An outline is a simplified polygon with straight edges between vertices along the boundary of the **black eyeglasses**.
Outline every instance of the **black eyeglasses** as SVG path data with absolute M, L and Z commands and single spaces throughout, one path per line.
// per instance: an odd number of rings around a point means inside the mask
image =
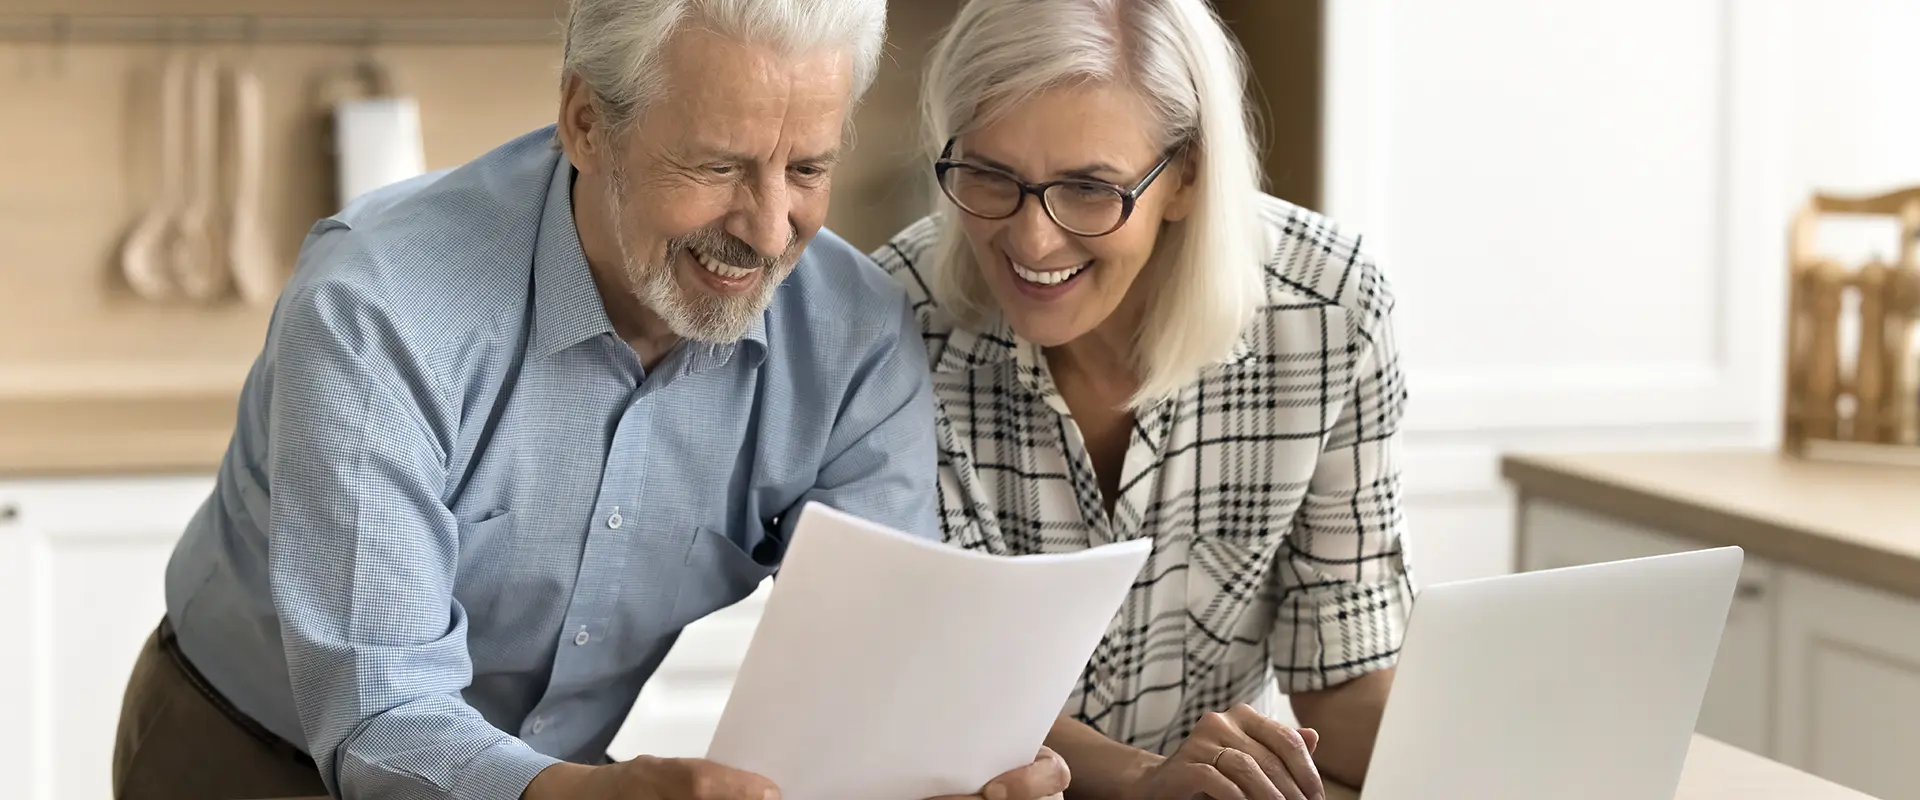
M 1103 236 L 1121 228 L 1130 216 L 1138 198 L 1172 161 L 1180 148 L 1171 148 L 1158 164 L 1130 189 L 1091 178 L 1074 178 L 1031 184 L 1002 169 L 951 158 L 955 140 L 949 139 L 934 167 L 936 178 L 944 194 L 963 211 L 983 219 L 996 220 L 1009 218 L 1019 212 L 1027 195 L 1039 197 L 1048 217 L 1066 231 L 1082 237 Z

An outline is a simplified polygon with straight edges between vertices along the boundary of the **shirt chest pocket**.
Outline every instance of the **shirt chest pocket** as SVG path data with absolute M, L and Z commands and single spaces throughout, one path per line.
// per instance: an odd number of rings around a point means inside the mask
M 574 573 L 561 550 L 543 544 L 527 520 L 510 511 L 477 520 L 458 522 L 460 550 L 454 597 L 467 611 L 470 639 L 487 639 L 509 632 L 559 628 L 567 607 L 563 603 L 533 602 L 529 598 L 566 598 L 572 591 L 571 577 Z M 490 648 L 488 656 L 475 660 L 478 671 L 535 669 L 534 648 Z
M 705 527 L 697 529 L 685 558 L 685 568 L 672 612 L 673 628 L 681 627 L 746 598 L 776 570 L 784 548 L 771 530 L 750 553 L 723 533 Z

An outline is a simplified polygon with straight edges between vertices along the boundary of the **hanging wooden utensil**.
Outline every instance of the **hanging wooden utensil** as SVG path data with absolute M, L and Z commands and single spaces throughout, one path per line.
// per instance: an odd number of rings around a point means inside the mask
M 159 191 L 152 204 L 130 232 L 122 247 L 120 262 L 122 276 L 137 296 L 149 300 L 160 300 L 172 294 L 173 287 L 168 268 L 173 241 L 178 236 L 177 217 L 184 200 L 185 122 L 189 59 L 185 54 L 176 50 L 168 54 L 162 66 L 157 100 L 159 121 L 157 136 L 158 142 Z
M 229 270 L 243 299 L 252 303 L 272 302 L 280 288 L 281 271 L 262 209 L 262 175 L 264 167 L 263 94 L 259 78 L 250 60 L 235 66 L 230 73 L 231 106 L 229 150 L 233 160 L 231 171 L 233 183 L 227 254 Z
M 222 247 L 215 220 L 219 188 L 219 60 L 210 54 L 197 59 L 191 82 L 191 155 L 188 162 L 189 187 L 186 204 L 180 214 L 180 234 L 175 241 L 169 265 L 174 278 L 188 297 L 203 301 L 214 298 L 226 289 L 229 280 L 221 253 Z

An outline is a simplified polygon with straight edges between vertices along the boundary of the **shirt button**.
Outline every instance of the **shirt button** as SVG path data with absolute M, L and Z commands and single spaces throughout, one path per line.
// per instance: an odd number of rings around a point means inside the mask
M 611 529 L 619 529 L 623 523 L 623 518 L 619 511 L 619 507 L 615 507 L 613 511 L 608 518 L 606 522 L 607 526 Z
M 582 630 L 573 637 L 573 641 L 577 646 L 582 645 L 586 645 L 590 640 L 590 635 L 587 631 Z
M 547 720 L 543 717 L 536 717 L 531 723 L 529 730 L 534 734 L 539 734 L 543 732 L 547 725 Z

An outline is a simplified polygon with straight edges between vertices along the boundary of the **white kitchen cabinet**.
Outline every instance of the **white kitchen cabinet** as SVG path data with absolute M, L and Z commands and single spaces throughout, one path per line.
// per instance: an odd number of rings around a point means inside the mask
M 1503 459 L 1502 473 L 1516 488 L 1521 525 L 1516 567 L 1530 569 L 1725 545 L 1745 547 L 1747 558 L 1700 720 L 1699 731 L 1881 799 L 1920 800 L 1920 627 L 1920 471 L 1789 457 L 1769 449 L 1708 449 L 1677 452 L 1518 453 Z
M 1772 755 L 1774 636 L 1777 596 L 1774 586 L 1780 572 L 1775 565 L 1749 555 L 1744 560 L 1740 582 L 1730 612 L 1696 728 L 1698 732 L 1757 754 Z M 1699 549 L 1705 545 L 1537 498 L 1526 503 L 1521 512 L 1520 570 L 1528 571 L 1645 557 Z
M 1920 677 L 1920 601 L 1796 570 L 1782 575 L 1779 607 L 1776 757 L 1783 762 L 1885 800 L 1920 800 Z
M 88 800 L 110 796 L 111 752 L 125 682 L 138 650 L 164 613 L 163 573 L 173 545 L 212 485 L 208 476 L 0 482 L 0 624 L 0 720 L 0 773 L 12 788 L 3 794 L 28 800 Z

